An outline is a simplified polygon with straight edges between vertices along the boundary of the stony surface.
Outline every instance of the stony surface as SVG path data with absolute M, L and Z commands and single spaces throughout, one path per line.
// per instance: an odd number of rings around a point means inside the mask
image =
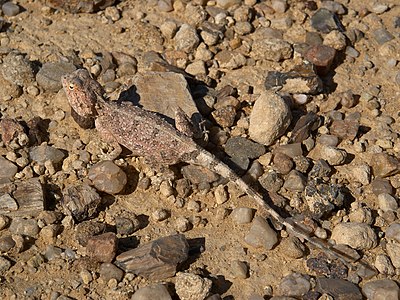
M 361 299 L 361 293 L 370 299 L 397 299 L 400 258 L 398 191 L 400 186 L 398 92 L 400 83 L 399 48 L 400 7 L 398 1 L 349 0 L 325 1 L 246 0 L 188 1 L 112 1 L 31 1 L 1 1 L 0 36 L 0 106 L 1 124 L 0 161 L 0 299 L 178 299 L 176 270 L 213 283 L 207 299 L 316 299 L 320 298 Z M 321 238 L 347 244 L 334 246 L 354 257 L 358 256 L 377 269 L 374 273 L 355 262 L 355 271 L 291 235 L 290 230 L 267 220 L 249 196 L 244 195 L 227 180 L 196 166 L 179 165 L 173 166 L 150 165 L 123 149 L 121 154 L 92 130 L 79 127 L 60 87 L 59 77 L 75 68 L 86 68 L 105 88 L 106 96 L 113 100 L 129 101 L 167 116 L 172 124 L 176 106 L 180 106 L 199 126 L 202 146 L 230 164 L 285 217 L 292 216 L 310 232 Z M 152 241 L 173 235 L 183 231 L 188 243 L 188 258 L 162 282 L 123 272 L 113 262 L 101 263 L 88 256 L 93 250 L 88 242 L 97 236 L 114 232 L 119 254 L 142 247 Z M 68 187 L 90 186 L 97 195 L 93 204 L 77 218 L 62 206 Z M 105 187 L 95 185 L 88 175 L 98 163 L 112 159 L 112 163 L 127 176 Z M 301 297 L 296 285 L 290 286 L 289 274 L 298 274 L 310 284 L 310 290 Z M 277 292 L 284 281 L 287 287 L 286 297 Z

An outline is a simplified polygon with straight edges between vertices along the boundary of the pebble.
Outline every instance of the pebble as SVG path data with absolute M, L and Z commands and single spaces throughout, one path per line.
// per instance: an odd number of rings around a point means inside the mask
M 383 212 L 392 211 L 396 211 L 398 208 L 398 204 L 396 199 L 392 196 L 389 194 L 383 193 L 378 195 L 378 203 L 379 207 Z
M 2 10 L 4 14 L 4 15 L 9 16 L 15 16 L 20 13 L 20 7 L 18 5 L 11 2 L 5 2 L 2 6 Z
M 215 110 L 212 112 L 212 116 L 217 124 L 224 128 L 227 127 L 231 127 L 234 123 L 236 114 L 236 110 L 235 108 L 231 106 L 226 106 L 228 107 L 223 107 Z
M 188 166 L 183 166 L 181 169 L 182 175 L 191 182 L 195 184 L 202 184 L 207 183 L 209 184 L 218 180 L 219 176 L 215 173 L 211 171 L 206 168 L 192 165 L 186 165 Z
M 247 244 L 256 248 L 262 247 L 267 250 L 270 250 L 277 244 L 278 240 L 277 233 L 273 230 L 265 219 L 256 215 L 253 220 L 251 227 L 249 231 L 246 235 L 244 239 Z
M 198 60 L 197 60 L 192 63 L 191 63 L 186 67 L 185 71 L 189 74 L 194 75 L 192 76 L 205 75 L 207 72 L 206 67 L 204 61 Z
M 279 39 L 275 39 L 271 38 L 272 39 L 257 39 L 253 41 L 251 55 L 254 59 L 259 60 L 267 60 L 277 62 L 289 59 L 293 56 L 293 49 L 291 44 L 283 40 Z
M 383 194 L 381 193 L 393 194 L 394 190 L 394 189 L 389 180 L 384 178 L 376 177 L 371 183 L 372 192 L 376 195 Z
M 170 217 L 170 212 L 168 210 L 160 208 L 161 209 L 155 209 L 157 210 L 153 211 L 152 216 L 153 220 L 157 221 L 158 222 L 164 221 Z
M 336 136 L 344 140 L 344 139 L 353 140 L 356 138 L 359 128 L 359 123 L 358 121 L 346 120 L 334 120 L 331 125 L 329 129 L 331 134 Z
M 301 192 L 305 189 L 307 180 L 303 174 L 296 170 L 292 170 L 287 176 L 283 186 L 286 189 L 290 191 L 297 192 Z
M 9 225 L 10 221 L 9 217 L 8 217 L 4 215 L 0 215 L 0 231 L 7 227 Z M 1 167 L 0 169 L 1 171 Z
M 91 237 L 97 234 L 99 234 L 105 231 L 106 227 L 104 223 L 97 222 L 93 221 L 84 221 L 80 223 L 75 227 L 75 238 L 81 246 L 86 246 L 89 239 Z M 65 227 L 64 223 L 66 222 L 62 222 Z M 65 217 L 63 221 L 66 219 Z
M 177 22 L 170 21 L 166 21 L 161 24 L 160 29 L 161 33 L 168 39 L 172 39 L 177 31 L 178 27 L 176 23 Z
M 265 154 L 265 146 L 261 145 L 243 137 L 238 136 L 234 137 L 228 139 L 225 145 L 225 151 L 229 156 L 234 157 L 244 157 L 248 158 L 253 159 L 257 158 L 264 154 Z
M 251 222 L 253 218 L 254 214 L 254 209 L 246 207 L 237 207 L 232 211 L 231 216 L 233 220 L 236 224 L 246 224 Z
M 352 222 L 361 223 L 365 223 L 370 225 L 373 223 L 374 219 L 372 216 L 372 214 L 371 209 L 370 209 L 366 207 L 360 207 L 350 212 L 348 216 L 349 216 L 349 220 Z
M 383 254 L 378 254 L 375 259 L 375 261 L 374 265 L 380 274 L 388 275 L 391 276 L 395 274 L 395 269 L 391 262 L 389 257 L 387 255 Z
M 370 183 L 371 175 L 371 169 L 369 165 L 365 163 L 357 165 L 349 165 L 345 173 L 347 176 L 350 182 L 358 182 L 362 184 L 363 185 L 367 185 Z
M 118 244 L 118 240 L 115 234 L 111 232 L 107 232 L 96 236 L 94 236 L 88 239 L 86 248 L 86 252 L 88 256 L 100 262 L 111 262 L 115 258 Z
M 189 220 L 187 218 L 183 217 L 178 217 L 175 221 L 175 226 L 174 226 L 178 232 L 184 232 L 189 231 L 192 227 L 193 226 Z
M 109 280 L 114 279 L 118 281 L 116 282 L 120 282 L 123 279 L 124 273 L 125 272 L 113 264 L 111 263 L 102 263 L 100 266 L 100 271 L 99 271 L 101 278 L 103 278 L 105 282 L 109 282 Z
M 228 9 L 233 6 L 241 3 L 243 1 L 241 0 L 216 0 L 216 5 L 224 9 Z
M 389 256 L 392 263 L 395 268 L 399 268 L 400 266 L 400 243 L 396 242 L 388 242 L 386 246 L 387 253 Z
M 0 73 L 0 83 L 2 86 L 2 88 L 0 92 L 0 99 L 2 100 L 11 99 L 19 97 L 22 93 L 22 88 L 13 82 L 11 82 L 7 81 Z
M 274 156 L 273 160 L 274 168 L 278 173 L 285 175 L 289 173 L 293 168 L 294 167 L 294 163 L 292 159 L 287 155 L 281 152 L 277 152 Z
M 111 194 L 117 194 L 121 192 L 124 188 L 127 182 L 127 176 L 124 171 L 113 162 L 108 160 L 106 161 L 102 161 L 98 163 L 91 167 L 88 174 L 88 178 L 92 181 L 93 185 L 99 190 Z
M 117 234 L 124 235 L 129 235 L 135 232 L 140 229 L 141 224 L 140 221 L 135 214 L 131 213 L 130 212 L 129 217 L 116 217 L 115 220 L 115 225 L 117 233 Z
M 318 31 L 319 31 L 323 33 L 329 33 L 330 31 L 338 29 L 337 27 L 336 18 L 337 18 L 334 13 L 325 8 L 320 8 L 311 18 L 311 26 Z
M 165 300 L 172 300 L 172 298 L 169 293 L 168 290 L 165 285 L 161 284 L 157 284 L 153 285 L 140 288 L 132 295 L 131 300 L 152 300 L 156 299 Z
M 394 36 L 388 31 L 384 28 L 380 28 L 374 31 L 373 32 L 373 36 L 376 42 L 380 45 L 382 45 L 394 39 Z
M 260 177 L 259 181 L 262 187 L 271 192 L 277 192 L 280 190 L 284 183 L 283 179 L 281 178 L 277 172 L 273 171 L 271 172 L 269 172 L 264 175 Z
M 314 165 L 309 173 L 309 177 L 312 178 L 320 178 L 328 176 L 331 172 L 332 169 L 331 168 L 327 162 L 323 159 L 320 159 L 316 161 L 315 160 Z
M 187 53 L 190 53 L 194 51 L 198 45 L 200 41 L 200 39 L 196 31 L 196 29 L 187 24 L 182 24 L 178 31 L 177 32 L 174 38 L 177 50 L 181 50 Z
M 228 191 L 227 191 L 225 186 L 223 185 L 219 185 L 215 188 L 214 193 L 214 197 L 217 204 L 218 205 L 220 205 L 228 201 L 229 197 Z
M 386 238 L 393 239 L 400 243 L 400 223 L 392 223 L 386 230 L 385 232 Z
M 37 237 L 38 234 L 40 230 L 36 220 L 32 219 L 25 219 L 21 217 L 16 217 L 12 219 L 9 229 L 10 233 L 15 234 L 19 234 L 28 236 L 33 237 Z
M 5 158 L 1 156 L 0 157 L 0 180 L 8 179 L 12 179 L 18 171 L 18 167 L 16 165 Z
M 9 251 L 14 247 L 16 243 L 15 242 L 12 238 L 12 236 L 8 235 L 0 238 L 0 252 L 2 252 L 4 253 Z
M 233 278 L 236 278 L 245 279 L 249 277 L 249 268 L 247 263 L 242 261 L 237 260 L 233 260 L 231 263 L 230 268 Z
M 290 236 L 287 238 L 283 238 L 279 246 L 280 251 L 286 256 L 290 257 L 291 258 L 298 259 L 304 257 L 304 256 L 306 252 L 306 248 L 297 237 L 294 237 Z
M 336 55 L 336 51 L 334 48 L 324 45 L 316 45 L 311 47 L 310 47 L 304 55 L 305 59 L 315 65 L 317 70 L 317 73 L 323 75 L 327 73 L 330 69 L 330 67 Z
M 0 256 L 0 273 L 1 275 L 5 275 L 6 272 L 10 269 L 12 265 L 10 261 L 9 260 L 5 258 Z
M 36 162 L 41 165 L 44 165 L 47 161 L 51 161 L 53 165 L 56 165 L 62 162 L 65 157 L 65 156 L 64 152 L 52 146 L 49 146 L 45 143 L 41 144 L 43 145 L 31 147 L 29 152 L 29 156 L 31 160 Z
M 279 294 L 286 296 L 301 297 L 305 295 L 310 289 L 311 288 L 310 279 L 307 275 L 305 275 L 298 273 L 293 273 L 284 277 L 280 283 L 278 288 Z
M 365 296 L 370 300 L 377 300 L 384 299 L 391 300 L 400 299 L 400 290 L 396 282 L 392 280 L 388 279 L 380 279 L 378 280 L 370 281 L 364 284 L 362 291 Z
M 347 153 L 345 150 L 330 146 L 321 145 L 319 148 L 319 155 L 322 159 L 323 157 L 329 165 L 334 166 L 340 165 L 345 163 L 347 157 Z
M 206 298 L 210 292 L 212 285 L 212 281 L 207 278 L 203 278 L 196 274 L 188 273 L 178 272 L 175 277 L 175 289 L 177 294 L 181 300 L 198 300 Z
M 343 279 L 333 278 L 329 278 L 317 277 L 317 286 L 316 290 L 321 293 L 325 293 L 331 295 L 335 299 L 347 299 L 362 300 L 363 298 L 361 293 L 359 289 L 355 284 Z
M 84 269 L 82 271 L 81 269 L 80 276 L 81 278 L 83 283 L 87 285 L 88 284 L 93 280 L 93 276 L 92 275 L 88 270 Z
M 63 252 L 61 248 L 53 246 L 54 245 L 48 245 L 44 254 L 45 259 L 48 261 L 49 261 L 60 258 L 62 253 Z
M 395 157 L 385 152 L 381 152 L 383 153 L 378 153 L 374 155 L 374 159 L 371 161 L 371 165 L 373 172 L 373 174 L 377 177 L 385 177 L 393 175 L 399 172 L 400 171 L 400 167 L 399 160 Z
M 29 60 L 22 54 L 13 50 L 12 52 L 8 53 L 6 57 L 3 58 L 3 62 L 1 66 L 1 71 L 4 78 L 11 83 L 16 84 L 20 86 L 29 86 L 34 80 L 34 71 L 32 66 Z
M 276 139 L 284 134 L 291 122 L 292 118 L 291 112 L 289 107 L 283 98 L 271 91 L 264 91 L 256 101 L 251 113 L 250 116 L 249 132 L 250 138 L 259 143 L 267 146 L 272 144 Z
M 357 250 L 367 250 L 376 247 L 377 243 L 377 238 L 376 234 L 372 228 L 368 224 L 362 223 L 349 222 L 347 223 L 340 223 L 336 225 L 332 231 L 332 235 L 331 238 L 338 244 L 344 244 L 349 246 Z
M 39 85 L 46 91 L 53 92 L 58 92 L 62 87 L 61 80 L 62 76 L 69 74 L 75 71 L 76 67 L 72 63 L 64 62 L 48 62 L 44 63 L 42 67 L 36 75 L 36 80 Z
M 187 208 L 188 210 L 193 212 L 197 212 L 197 213 L 201 211 L 201 206 L 199 202 L 198 201 L 190 200 L 187 203 Z

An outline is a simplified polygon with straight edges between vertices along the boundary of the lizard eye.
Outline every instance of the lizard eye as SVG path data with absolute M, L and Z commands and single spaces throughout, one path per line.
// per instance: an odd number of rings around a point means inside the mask
M 69 89 L 72 90 L 74 89 L 74 84 L 70 83 L 69 85 Z

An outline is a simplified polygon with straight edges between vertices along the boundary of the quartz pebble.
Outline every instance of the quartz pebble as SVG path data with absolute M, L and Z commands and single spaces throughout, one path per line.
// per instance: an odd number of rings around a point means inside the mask
M 88 177 L 92 182 L 95 187 L 99 190 L 111 194 L 117 194 L 121 192 L 125 186 L 127 182 L 127 177 L 124 171 L 119 167 L 111 161 L 101 161 L 93 166 L 89 171 Z

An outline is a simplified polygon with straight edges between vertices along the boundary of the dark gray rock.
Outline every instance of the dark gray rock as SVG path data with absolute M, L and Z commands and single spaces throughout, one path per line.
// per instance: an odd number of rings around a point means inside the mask
M 46 91 L 53 92 L 58 92 L 62 88 L 61 79 L 64 75 L 74 72 L 76 68 L 72 63 L 64 62 L 47 62 L 49 63 L 44 63 L 42 67 L 36 75 L 36 80 L 39 85 Z
M 317 291 L 331 295 L 334 299 L 343 300 L 363 300 L 362 295 L 358 287 L 354 284 L 348 281 L 341 279 L 327 278 L 323 278 L 319 277 L 317 280 Z

